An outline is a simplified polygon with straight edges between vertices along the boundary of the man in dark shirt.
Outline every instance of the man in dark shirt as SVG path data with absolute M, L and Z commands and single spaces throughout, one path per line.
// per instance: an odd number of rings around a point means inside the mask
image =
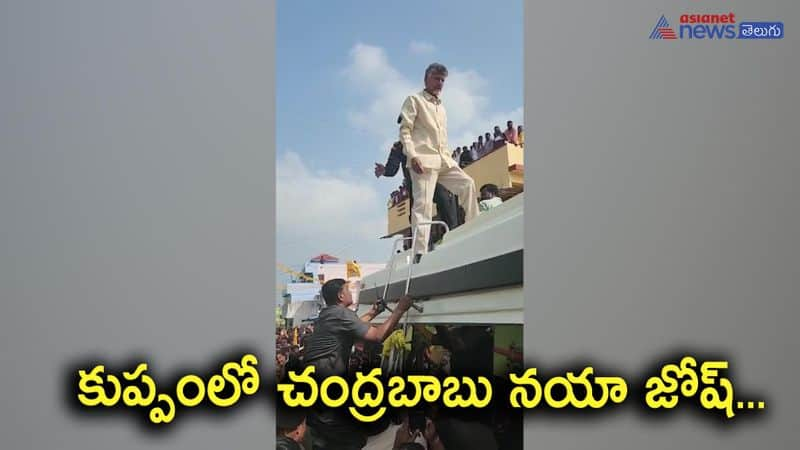
M 331 279 L 322 286 L 321 293 L 327 307 L 320 312 L 313 334 L 306 338 L 304 353 L 304 364 L 315 367 L 315 377 L 319 380 L 329 376 L 346 376 L 350 352 L 356 339 L 381 343 L 394 330 L 402 316 L 411 307 L 411 298 L 406 296 L 400 298 L 392 314 L 383 324 L 375 326 L 368 323 L 382 311 L 374 304 L 370 311 L 360 317 L 347 307 L 353 303 L 351 288 L 348 282 L 342 279 Z M 313 449 L 346 450 L 360 449 L 366 444 L 366 437 L 363 433 L 363 424 L 356 423 L 348 412 L 317 405 L 308 416 L 308 423 L 313 435 Z
M 473 150 L 465 146 L 464 146 L 459 159 L 459 166 L 462 168 L 466 167 L 472 163 L 476 160 L 476 156 Z
M 276 408 L 276 423 L 277 427 L 276 446 L 276 450 L 303 450 L 302 443 L 305 437 L 306 429 L 306 417 L 304 411 L 296 408 Z
M 387 177 L 393 177 L 397 174 L 398 169 L 402 167 L 404 179 L 409 179 L 408 169 L 405 164 L 406 158 L 402 151 L 402 144 L 398 141 L 393 144 L 393 145 L 390 151 L 386 164 L 375 163 L 375 168 L 374 172 L 376 177 L 386 176 Z
M 350 283 L 342 279 L 332 279 L 322 286 L 322 296 L 328 306 L 321 311 L 317 320 L 314 334 L 306 338 L 304 353 L 304 364 L 314 366 L 316 375 L 321 377 L 346 375 L 347 364 L 354 341 L 358 339 L 381 343 L 396 326 L 404 312 L 408 310 L 411 304 L 410 297 L 405 296 L 400 299 L 392 315 L 382 325 L 374 326 L 368 323 L 381 312 L 376 304 L 360 318 L 348 307 L 353 303 Z

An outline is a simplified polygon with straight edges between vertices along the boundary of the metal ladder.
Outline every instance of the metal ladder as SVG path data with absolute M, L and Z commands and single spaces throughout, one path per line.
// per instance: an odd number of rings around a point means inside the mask
M 399 237 L 393 242 L 391 255 L 387 275 L 387 279 L 382 296 L 380 300 L 384 303 L 384 307 L 391 312 L 394 312 L 386 303 L 386 298 L 394 269 L 396 256 L 399 252 L 398 244 L 410 240 L 412 242 L 404 292 L 406 296 L 409 291 L 413 268 L 416 255 L 416 243 L 417 233 L 420 226 L 442 225 L 445 229 L 445 235 L 450 231 L 449 226 L 444 221 L 427 221 L 419 223 L 413 228 L 411 237 Z M 393 373 L 402 362 L 404 356 L 403 351 L 395 353 L 395 349 L 391 349 L 387 364 L 387 373 Z M 420 313 L 424 312 L 424 306 L 416 303 L 412 303 L 412 307 Z M 403 325 L 403 333 L 406 334 L 409 326 L 407 312 L 405 315 L 405 322 Z

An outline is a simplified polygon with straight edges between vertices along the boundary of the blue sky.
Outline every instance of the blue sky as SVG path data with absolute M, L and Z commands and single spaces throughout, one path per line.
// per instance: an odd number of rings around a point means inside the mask
M 424 67 L 435 61 L 445 64 L 450 72 L 442 97 L 448 111 L 450 147 L 471 143 L 474 137 L 509 119 L 521 124 L 523 99 L 522 1 L 516 0 L 488 3 L 484 1 L 429 1 L 395 3 L 366 1 L 333 2 L 283 1 L 277 3 L 276 109 L 277 119 L 278 261 L 298 268 L 306 258 L 321 252 L 373 262 L 382 262 L 388 257 L 388 244 L 376 238 L 386 233 L 386 197 L 402 181 L 401 177 L 376 179 L 372 173 L 375 162 L 385 162 L 390 143 L 397 138 L 396 118 L 404 97 L 421 89 Z

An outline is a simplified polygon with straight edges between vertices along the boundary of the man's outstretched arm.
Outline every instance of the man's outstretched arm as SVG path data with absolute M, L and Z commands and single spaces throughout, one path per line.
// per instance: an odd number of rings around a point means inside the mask
M 402 316 L 411 306 L 412 301 L 410 297 L 406 295 L 399 299 L 391 316 L 383 324 L 376 326 L 371 325 L 363 339 L 374 342 L 382 342 L 397 325 Z
M 402 149 L 395 149 L 393 148 L 390 152 L 385 166 L 384 177 L 394 177 L 398 171 L 401 165 L 401 161 Z

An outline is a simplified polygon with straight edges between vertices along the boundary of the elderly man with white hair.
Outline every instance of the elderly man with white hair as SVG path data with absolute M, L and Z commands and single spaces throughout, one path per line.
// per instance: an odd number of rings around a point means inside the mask
M 478 215 L 477 195 L 474 180 L 463 171 L 452 157 L 447 138 L 447 115 L 440 96 L 448 73 L 446 67 L 435 62 L 426 68 L 424 80 L 425 88 L 421 91 L 406 98 L 402 106 L 400 117 L 400 138 L 410 171 L 414 200 L 411 217 L 413 227 L 420 223 L 430 221 L 433 213 L 433 196 L 437 182 L 457 196 L 464 210 L 466 223 Z M 430 226 L 420 226 L 417 232 L 415 262 L 428 250 L 427 246 L 430 232 Z

